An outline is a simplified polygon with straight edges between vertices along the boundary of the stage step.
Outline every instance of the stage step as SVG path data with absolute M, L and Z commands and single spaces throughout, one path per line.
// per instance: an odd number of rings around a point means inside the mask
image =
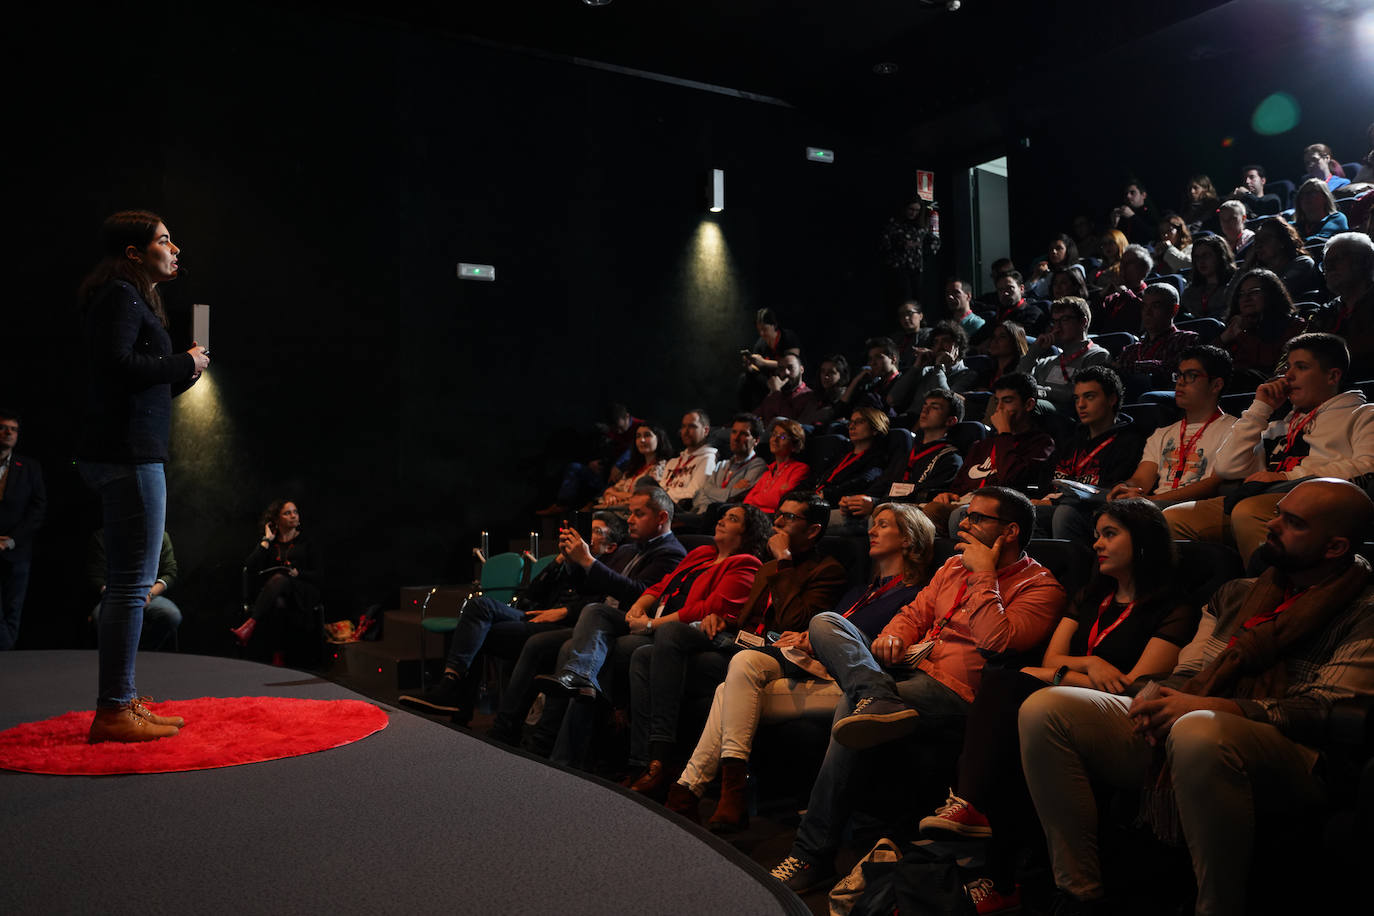
M 421 682 L 421 661 L 416 644 L 408 650 L 396 651 L 382 642 L 364 641 L 354 643 L 326 645 L 326 656 L 329 663 L 328 675 L 331 679 L 371 696 L 394 698 L 398 692 L 420 688 Z M 429 655 L 425 663 L 433 680 L 442 674 L 444 661 L 441 651 Z

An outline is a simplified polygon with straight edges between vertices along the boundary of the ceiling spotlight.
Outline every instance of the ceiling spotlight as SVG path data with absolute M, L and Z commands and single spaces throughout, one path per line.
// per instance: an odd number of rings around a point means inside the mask
M 895 62 L 887 61 L 883 61 L 872 65 L 872 72 L 879 75 L 891 75 L 895 73 L 899 70 L 899 66 Z
M 592 7 L 601 7 L 609 5 L 613 0 L 581 0 L 586 5 Z

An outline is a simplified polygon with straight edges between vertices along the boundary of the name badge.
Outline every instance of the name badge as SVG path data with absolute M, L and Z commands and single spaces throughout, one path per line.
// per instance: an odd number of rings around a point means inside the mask
M 744 648 L 763 648 L 766 644 L 764 638 L 757 634 L 740 631 L 736 635 L 735 640 L 735 644 Z
M 898 498 L 908 496 L 914 492 L 915 484 L 899 482 L 891 485 L 888 496 Z

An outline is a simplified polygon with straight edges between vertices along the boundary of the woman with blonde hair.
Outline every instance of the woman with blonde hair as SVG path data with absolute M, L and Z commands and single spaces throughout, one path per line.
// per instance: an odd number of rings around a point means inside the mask
M 1090 284 L 1094 289 L 1111 289 L 1121 284 L 1120 263 L 1129 242 L 1124 233 L 1116 229 L 1110 229 L 1102 235 L 1100 252 L 1102 264 L 1091 279 Z
M 668 808 L 697 822 L 700 796 L 719 770 L 722 796 L 708 825 L 714 832 L 730 832 L 747 826 L 747 763 L 760 721 L 775 721 L 807 715 L 829 715 L 844 694 L 811 652 L 807 631 L 768 634 L 772 644 L 760 649 L 740 652 L 732 658 L 724 681 L 717 689 L 704 732 L 683 773 L 671 789 L 666 802 Z M 870 583 L 853 589 L 840 599 L 833 613 L 840 614 L 873 639 L 930 579 L 935 531 L 933 523 L 912 504 L 883 503 L 874 511 L 869 536 L 869 554 L 877 574 Z

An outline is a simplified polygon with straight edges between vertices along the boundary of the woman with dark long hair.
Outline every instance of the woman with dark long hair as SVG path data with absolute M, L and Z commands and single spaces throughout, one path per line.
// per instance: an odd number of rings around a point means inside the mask
M 183 719 L 153 714 L 135 687 L 135 662 L 145 602 L 156 578 L 166 513 L 165 463 L 167 459 L 172 397 L 190 387 L 210 364 L 206 349 L 195 345 L 183 353 L 174 352 L 158 285 L 177 278 L 179 251 L 161 217 L 146 211 L 124 211 L 107 218 L 101 232 L 102 257 L 80 287 L 88 375 L 83 442 L 78 451 L 78 470 L 85 482 L 99 493 L 102 507 L 107 586 L 99 620 L 99 663 L 97 711 L 89 732 L 89 741 L 141 741 L 176 735 Z
M 291 638 L 293 634 L 312 633 L 317 630 L 316 609 L 320 602 L 320 582 L 322 563 L 318 544 L 303 534 L 299 510 L 293 501 L 278 498 L 268 505 L 259 522 L 263 527 L 263 535 L 245 560 L 243 571 L 243 602 L 247 620 L 231 632 L 241 647 L 250 645 L 255 634 L 264 656 L 270 651 L 273 665 L 285 665 L 287 647 L 296 641 Z
M 1046 257 L 1036 262 L 1027 289 L 1030 296 L 1039 299 L 1049 299 L 1056 298 L 1051 291 L 1052 277 L 1057 272 L 1063 270 L 1076 272 L 1080 277 L 1085 277 L 1077 244 L 1071 236 L 1062 233 L 1055 236 L 1049 246 Z
M 1194 234 L 1201 230 L 1206 222 L 1214 216 L 1219 198 L 1211 179 L 1207 175 L 1199 174 L 1191 177 L 1185 192 L 1185 199 L 1181 206 L 1182 218 L 1190 234 Z
M 1228 392 L 1253 391 L 1257 385 L 1271 378 L 1289 340 L 1304 330 L 1304 321 L 1298 314 L 1286 287 L 1274 272 L 1264 269 L 1254 269 L 1243 272 L 1235 282 L 1227 315 L 1227 325 L 1215 342 L 1232 353 L 1233 373 L 1227 388 Z
M 1160 508 L 1147 499 L 1131 498 L 1109 502 L 1098 514 L 1095 526 L 1096 571 L 1053 633 L 1041 665 L 1019 670 L 988 667 L 969 714 L 959 766 L 958 789 L 935 814 L 920 821 L 922 833 L 990 838 L 986 876 L 968 886 L 975 903 L 986 902 L 988 912 L 995 912 L 994 901 L 1008 905 L 1020 897 L 1013 870 L 1021 844 L 1035 841 L 1039 830 L 1021 769 L 1017 717 L 1021 705 L 1032 693 L 1061 686 L 1087 687 L 1123 695 L 1138 678 L 1165 675 L 1175 667 L 1180 649 L 1190 641 L 1197 627 L 1198 611 L 1189 607 L 1177 591 L 1177 557 L 1167 522 Z
M 638 481 L 648 476 L 656 485 L 661 482 L 667 471 L 667 462 L 675 455 L 665 429 L 642 422 L 633 431 L 633 452 L 624 469 L 616 468 L 612 470 L 610 484 L 604 491 L 597 507 L 606 508 L 626 506 Z
M 1236 272 L 1236 267 L 1233 250 L 1225 240 L 1218 236 L 1204 236 L 1194 240 L 1191 250 L 1193 266 L 1188 286 L 1182 294 L 1180 307 L 1181 317 L 1200 318 L 1204 317 L 1223 318 L 1229 303 L 1228 291 Z
M 1244 269 L 1266 268 L 1278 276 L 1288 291 L 1291 298 L 1296 301 L 1320 291 L 1322 279 L 1313 259 L 1305 253 L 1304 243 L 1296 228 L 1280 217 L 1271 217 L 1261 221 L 1255 231 L 1255 236 L 1248 248 Z

